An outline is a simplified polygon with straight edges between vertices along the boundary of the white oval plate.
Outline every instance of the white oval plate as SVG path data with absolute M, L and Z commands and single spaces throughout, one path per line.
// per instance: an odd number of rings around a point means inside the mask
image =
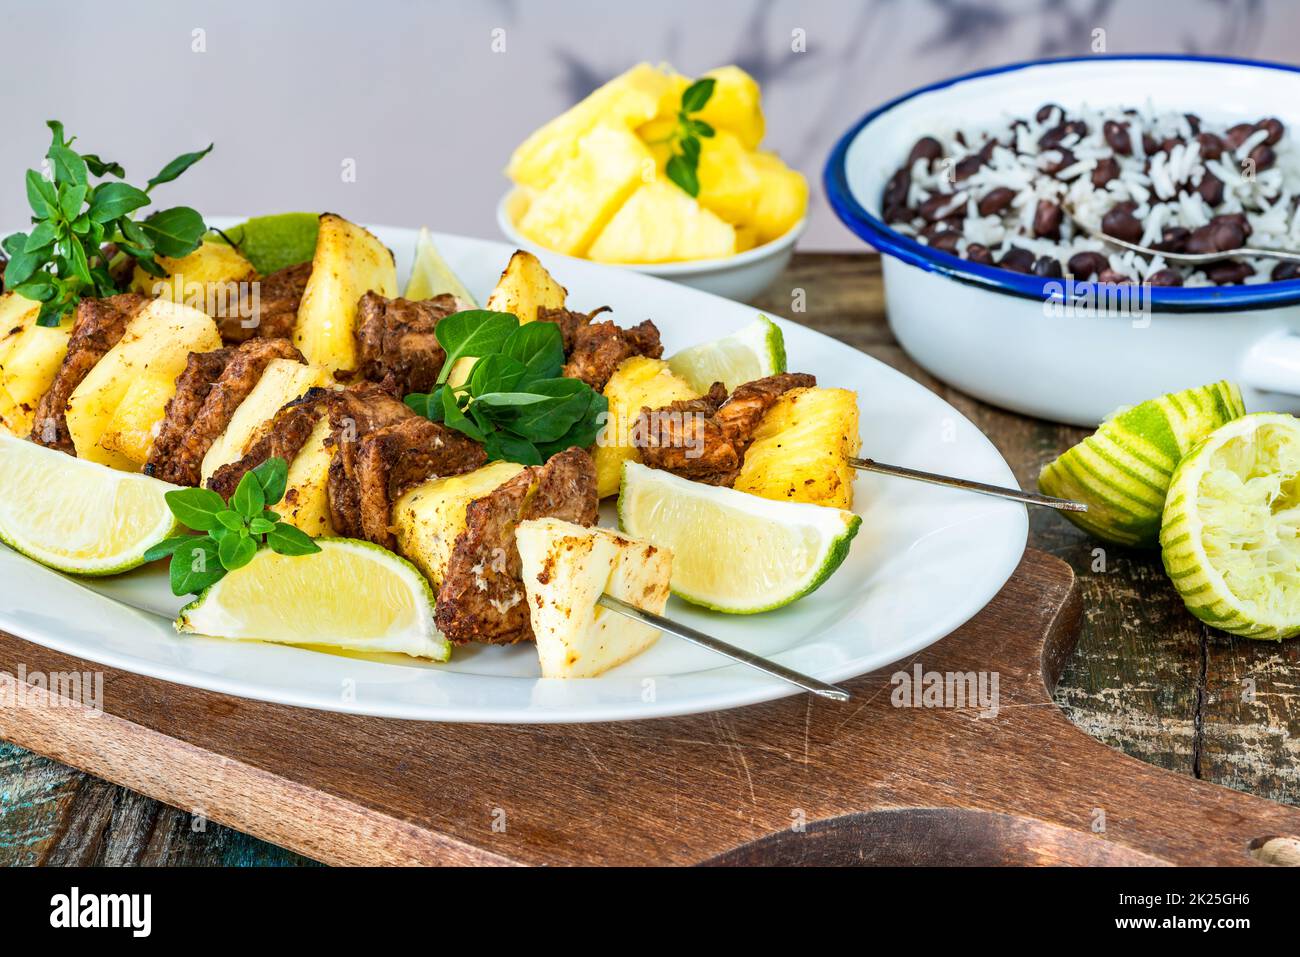
M 169 620 L 183 602 L 170 594 L 163 569 L 152 566 L 115 579 L 79 581 L 56 573 L 0 547 L 0 629 L 37 643 L 112 667 L 227 694 L 310 708 L 418 720 L 514 723 L 589 722 L 640 719 L 727 709 L 797 693 L 795 688 L 666 635 L 635 659 L 593 680 L 541 679 L 533 647 L 458 647 L 448 665 L 424 664 L 396 656 L 359 658 L 275 645 L 176 635 Z M 790 606 L 758 616 L 726 616 L 670 600 L 667 615 L 827 681 L 841 681 L 909 656 L 959 627 L 999 591 L 1020 560 L 1028 534 L 1025 508 L 1009 502 L 864 473 L 855 481 L 855 508 L 864 522 L 845 563 L 821 590 Z M 880 460 L 1002 485 L 1016 485 L 1010 469 L 985 436 L 952 407 L 917 383 L 849 346 L 779 318 L 792 371 L 814 372 L 820 383 L 858 390 L 865 453 Z M 610 305 L 623 326 L 651 317 L 660 328 L 667 352 L 731 332 L 754 319 L 753 308 L 662 280 L 563 257 L 543 258 L 579 309 Z M 438 248 L 472 292 L 485 299 L 513 250 L 505 244 L 435 233 Z M 399 276 L 409 273 L 416 237 L 415 230 L 378 227 L 374 231 L 397 255 Z M 602 524 L 614 524 L 607 504 Z

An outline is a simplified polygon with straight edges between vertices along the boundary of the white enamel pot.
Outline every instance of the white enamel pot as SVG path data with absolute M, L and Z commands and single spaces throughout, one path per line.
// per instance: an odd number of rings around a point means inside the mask
M 1150 288 L 1123 293 L 1136 298 L 1102 301 L 1103 292 L 1092 283 L 1071 284 L 975 264 L 924 245 L 885 226 L 879 209 L 884 185 L 920 136 L 955 124 L 997 123 L 1006 116 L 1023 115 L 1050 101 L 1072 109 L 1087 104 L 1143 105 L 1149 97 L 1155 108 L 1193 112 L 1212 122 L 1280 118 L 1294 135 L 1300 134 L 1300 68 L 1230 59 L 1148 55 L 1037 61 L 967 75 L 907 94 L 868 114 L 841 138 L 827 162 L 824 179 L 830 202 L 843 223 L 882 253 L 888 320 L 903 348 L 932 373 L 964 391 L 1001 407 L 1052 420 L 1093 427 L 1116 407 L 1224 378 L 1240 383 L 1249 410 L 1300 412 L 1300 280 L 1207 288 Z

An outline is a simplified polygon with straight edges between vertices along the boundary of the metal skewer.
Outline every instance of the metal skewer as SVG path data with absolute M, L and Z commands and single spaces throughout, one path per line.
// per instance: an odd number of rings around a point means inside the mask
M 936 485 L 955 488 L 1029 504 L 1042 506 L 1063 511 L 1085 512 L 1089 509 L 1086 504 L 972 481 L 876 462 L 870 459 L 849 457 L 848 461 L 851 466 L 860 470 L 920 481 Z
M 848 701 L 851 695 L 841 688 L 823 682 L 787 668 L 748 651 L 698 631 L 690 627 L 639 608 L 607 594 L 601 594 L 596 603 L 609 610 L 674 635 L 790 683 L 820 696 L 838 701 Z

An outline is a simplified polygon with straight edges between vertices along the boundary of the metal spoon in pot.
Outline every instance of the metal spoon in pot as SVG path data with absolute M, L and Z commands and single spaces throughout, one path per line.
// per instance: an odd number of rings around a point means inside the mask
M 1087 224 L 1078 217 L 1069 204 L 1062 203 L 1061 208 L 1079 229 L 1093 238 L 1119 248 L 1151 257 L 1161 257 L 1171 264 L 1196 265 L 1211 264 L 1225 259 L 1248 258 L 1272 258 L 1288 262 L 1300 262 L 1300 252 L 1256 247 L 1242 247 L 1211 253 L 1178 253 L 1155 249 L 1119 239 Z

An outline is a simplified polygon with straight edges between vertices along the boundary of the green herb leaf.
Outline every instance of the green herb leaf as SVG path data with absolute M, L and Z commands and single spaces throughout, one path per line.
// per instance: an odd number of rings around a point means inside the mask
M 267 544 L 274 551 L 285 556 L 297 556 L 315 553 L 321 550 L 318 544 L 309 536 L 296 527 L 283 523 L 278 523 L 267 535 Z
M 261 516 L 249 520 L 247 528 L 252 535 L 265 535 L 276 527 L 276 523 Z
M 227 510 L 226 505 L 219 494 L 209 489 L 192 488 L 169 491 L 163 496 L 174 516 L 187 527 L 199 531 L 210 531 L 218 525 L 218 514 Z
M 715 136 L 715 130 L 712 125 L 704 121 L 696 119 L 692 119 L 688 121 L 691 129 L 696 135 L 707 138 L 711 138 Z
M 525 376 L 528 370 L 524 363 L 502 353 L 494 353 L 483 357 L 474 364 L 469 381 L 470 394 L 477 397 L 495 391 L 506 391 L 514 388 Z
M 153 187 L 175 180 L 194 164 L 211 152 L 215 144 L 211 144 L 206 148 L 200 151 L 183 154 L 165 165 L 161 171 L 147 182 L 147 190 L 151 191 Z
M 57 194 L 54 185 L 47 180 L 37 170 L 28 170 L 26 174 L 26 185 L 28 202 L 35 216 L 40 219 L 49 218 L 58 208 Z
M 666 167 L 666 173 L 669 179 L 692 197 L 698 197 L 700 186 L 696 168 L 692 165 L 681 155 L 673 155 L 668 161 Z
M 111 175 L 120 179 L 125 176 L 125 170 L 120 164 L 104 160 L 95 154 L 82 154 L 84 159 L 91 173 L 97 177 L 102 177 L 106 175 Z
M 145 192 L 125 183 L 109 182 L 96 187 L 90 204 L 89 215 L 92 221 L 100 223 L 108 223 L 150 203 L 150 198 Z
M 38 224 L 27 238 L 24 251 L 33 254 L 46 250 L 59 238 L 59 228 L 54 222 L 46 221 Z
M 697 80 L 684 90 L 681 99 L 681 110 L 686 113 L 698 112 L 705 106 L 713 94 L 716 83 L 715 78 L 708 77 Z
M 189 535 L 179 535 L 170 537 L 150 547 L 144 554 L 144 561 L 151 562 L 171 555 L 179 548 L 187 543 L 194 542 L 195 538 Z
M 553 322 L 539 322 L 535 321 L 520 325 L 507 339 L 502 348 L 502 354 L 523 364 L 526 379 L 540 379 L 553 378 L 559 375 L 565 362 L 563 339 L 559 325 Z M 500 387 L 505 390 L 512 388 L 518 382 Z
M 265 508 L 277 503 L 283 498 L 287 485 L 288 462 L 282 457 L 270 457 L 249 473 L 255 476 L 262 490 Z
M 219 558 L 217 543 L 207 536 L 194 538 L 178 547 L 173 554 L 169 569 L 171 589 L 174 595 L 197 594 L 221 579 L 226 572 Z
M 455 391 L 449 388 L 442 388 L 442 394 L 443 420 L 445 424 L 480 442 L 486 442 L 486 433 L 481 429 L 465 415 L 459 404 L 459 400 Z
M 239 532 L 244 530 L 246 526 L 246 521 L 240 513 L 233 509 L 226 509 L 216 514 L 216 519 L 220 527 L 214 527 L 212 535 L 220 540 L 222 531 Z
M 228 571 L 233 571 L 246 565 L 252 560 L 257 551 L 257 543 L 252 539 L 245 536 L 232 534 L 223 539 L 218 546 L 218 554 L 221 565 Z
M 488 435 L 484 444 L 490 462 L 498 460 L 528 465 L 542 465 L 544 460 L 536 445 L 529 441 L 506 432 L 494 432 Z
M 439 322 L 435 330 L 435 336 L 447 355 L 437 381 L 438 385 L 444 383 L 458 359 L 469 357 L 477 358 L 499 351 L 509 336 L 519 325 L 519 319 L 511 314 L 482 310 L 468 310 L 448 316 Z
M 230 500 L 230 505 L 241 518 L 246 521 L 260 515 L 266 504 L 265 497 L 259 476 L 250 470 L 244 474 Z
M 172 258 L 182 258 L 197 249 L 207 228 L 198 212 L 188 207 L 176 207 L 153 214 L 139 225 L 150 239 L 157 254 Z
M 433 393 L 416 393 L 408 394 L 404 399 L 405 404 L 418 414 L 435 422 L 443 422 L 442 393 L 446 386 L 439 386 Z
M 84 159 L 74 151 L 65 146 L 52 146 L 47 154 L 53 167 L 55 183 L 60 185 L 85 186 L 88 181 L 88 171 Z

